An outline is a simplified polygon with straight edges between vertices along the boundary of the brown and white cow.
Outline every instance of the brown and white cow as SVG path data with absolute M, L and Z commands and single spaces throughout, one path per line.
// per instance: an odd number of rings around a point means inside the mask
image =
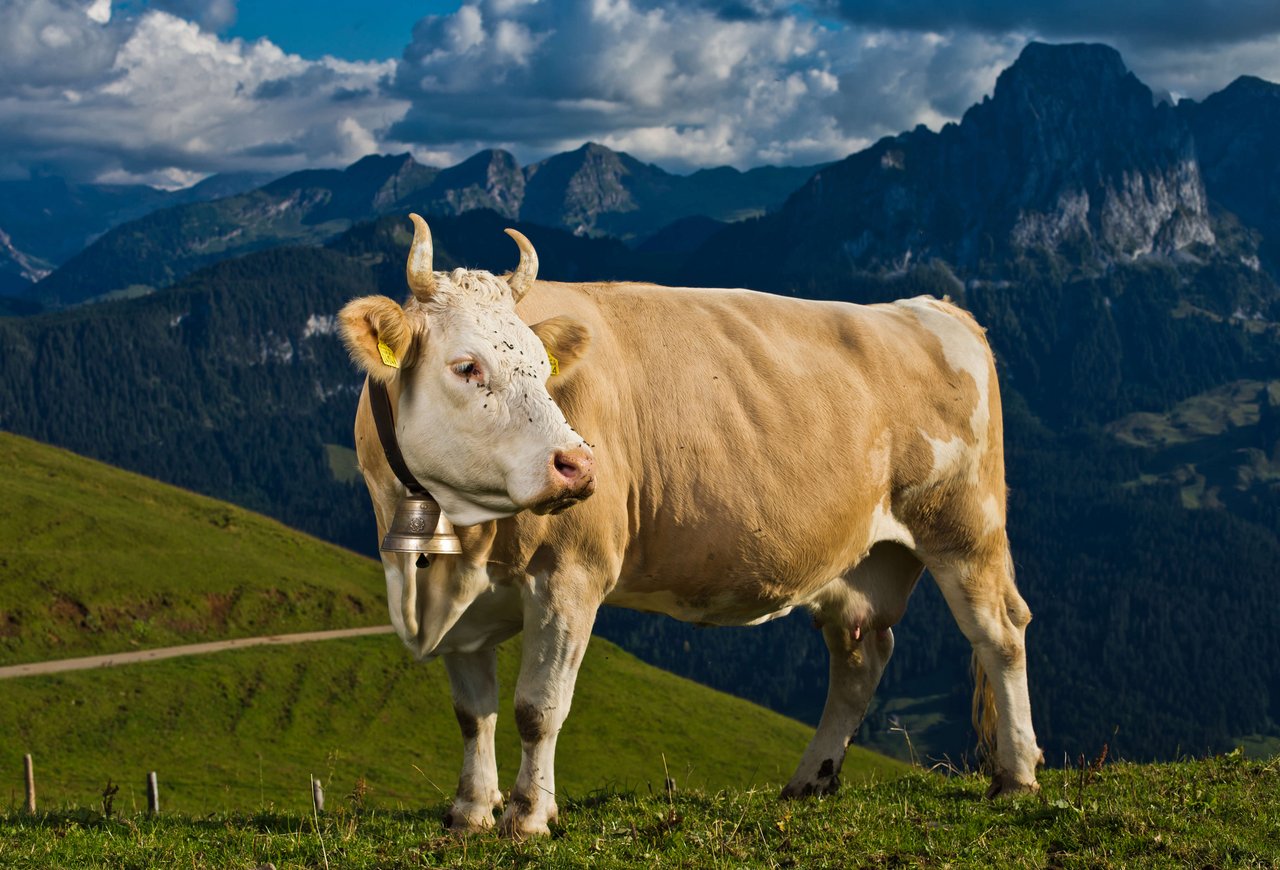
M 1024 635 L 1031 613 L 1015 587 L 1006 531 L 1001 408 L 992 357 L 979 325 L 955 305 L 924 297 L 871 306 L 794 299 L 744 290 L 669 288 L 642 283 L 538 283 L 534 249 L 516 232 L 522 260 L 514 273 L 499 277 L 478 269 L 433 273 L 430 232 L 418 216 L 406 274 L 413 296 L 403 307 L 385 296 L 354 299 L 342 312 L 344 336 L 357 365 L 389 388 L 406 465 L 459 527 L 463 555 L 426 558 L 383 553 L 392 623 L 418 657 L 444 656 L 465 745 L 462 774 L 447 823 L 458 830 L 487 828 L 501 802 L 493 743 L 498 704 L 495 645 L 524 631 L 515 713 L 524 755 L 500 827 L 515 836 L 543 833 L 556 815 L 553 752 L 599 606 L 609 603 L 706 624 L 747 626 L 807 607 L 821 626 L 830 654 L 830 689 L 820 724 L 783 796 L 829 793 L 893 648 L 893 630 L 924 567 L 929 568 L 993 689 L 997 734 L 991 795 L 1036 789 L 1037 748 L 1028 699 Z M 392 473 L 376 436 L 366 390 L 356 417 L 356 444 L 382 536 L 405 489 Z M 385 363 L 379 341 L 390 347 L 398 367 Z

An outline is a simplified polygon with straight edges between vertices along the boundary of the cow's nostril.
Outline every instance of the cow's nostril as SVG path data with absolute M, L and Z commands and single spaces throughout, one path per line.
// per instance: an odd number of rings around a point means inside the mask
M 556 470 L 566 481 L 571 483 L 577 479 L 581 472 L 580 465 L 570 457 L 563 453 L 557 452 L 554 458 L 554 466 Z

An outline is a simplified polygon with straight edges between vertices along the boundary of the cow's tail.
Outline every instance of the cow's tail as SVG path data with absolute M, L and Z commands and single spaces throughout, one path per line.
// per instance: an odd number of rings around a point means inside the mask
M 998 714 L 992 685 L 975 652 L 971 658 L 971 670 L 974 680 L 971 710 L 972 725 L 977 735 L 979 759 L 984 768 L 994 763 L 997 743 L 997 732 Z

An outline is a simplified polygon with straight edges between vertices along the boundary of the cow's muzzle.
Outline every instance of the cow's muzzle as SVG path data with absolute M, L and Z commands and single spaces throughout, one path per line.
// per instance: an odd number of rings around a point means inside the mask
M 558 513 L 584 500 L 594 493 L 596 485 L 593 454 L 589 447 L 583 446 L 567 450 L 556 450 L 548 461 L 548 485 L 529 508 L 538 514 Z

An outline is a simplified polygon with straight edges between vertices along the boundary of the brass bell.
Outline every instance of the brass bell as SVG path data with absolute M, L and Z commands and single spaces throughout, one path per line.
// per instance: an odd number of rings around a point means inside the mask
M 451 523 L 441 510 L 437 502 L 428 495 L 411 495 L 405 497 L 399 502 L 390 527 L 381 544 L 380 550 L 389 552 L 438 554 L 461 554 L 461 545 Z

